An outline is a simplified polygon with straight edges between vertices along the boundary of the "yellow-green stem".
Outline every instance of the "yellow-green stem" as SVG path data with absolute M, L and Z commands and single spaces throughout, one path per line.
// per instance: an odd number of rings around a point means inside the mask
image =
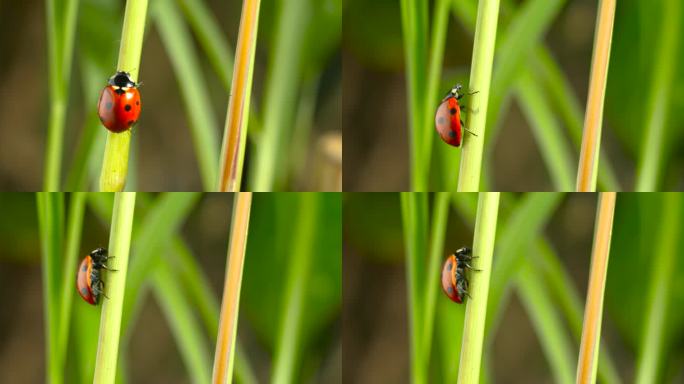
M 132 80 L 137 82 L 142 50 L 144 30 L 147 12 L 148 0 L 127 0 L 126 5 L 117 70 L 130 73 Z M 123 191 L 126 182 L 131 134 L 131 130 L 120 133 L 108 132 L 102 169 L 100 177 L 100 191 Z

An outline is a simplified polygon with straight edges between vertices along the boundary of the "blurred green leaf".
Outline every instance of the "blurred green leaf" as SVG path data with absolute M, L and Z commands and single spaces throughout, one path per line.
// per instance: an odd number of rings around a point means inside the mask
M 294 256 L 289 253 L 292 248 L 292 242 L 298 226 L 300 194 L 270 193 L 266 194 L 255 194 L 251 212 L 250 227 L 241 296 L 241 311 L 249 321 L 259 339 L 274 351 L 278 329 L 275 325 L 280 317 L 285 281 L 289 264 Z M 317 355 L 309 350 L 325 347 L 319 344 L 311 345 L 312 340 L 325 333 L 341 310 L 341 207 L 339 194 L 305 194 L 306 198 L 318 198 L 314 241 L 309 276 L 305 289 L 304 305 L 302 322 L 303 356 Z

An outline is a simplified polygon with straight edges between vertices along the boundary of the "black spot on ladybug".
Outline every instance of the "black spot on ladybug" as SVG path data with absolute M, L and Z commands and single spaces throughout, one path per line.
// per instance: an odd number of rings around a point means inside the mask
M 455 136 L 455 132 L 453 131 L 449 131 L 448 135 L 449 135 L 450 138 L 454 138 Z
M 125 110 L 128 111 L 130 111 L 132 107 L 131 106 L 130 104 L 126 104 L 125 106 Z
M 113 107 L 113 103 L 111 102 L 107 102 L 106 105 L 106 109 L 111 110 Z
M 452 108 L 451 110 L 450 108 L 450 113 L 453 115 L 455 115 L 457 111 L 457 110 L 456 108 Z
M 444 125 L 446 122 L 444 117 L 442 116 L 441 115 L 438 119 L 438 124 L 440 125 Z
M 128 120 L 128 125 L 131 126 L 136 123 L 135 122 L 134 120 L 130 120 L 129 122 Z
M 122 89 L 120 88 L 116 88 L 118 89 L 115 89 L 115 93 L 119 94 L 120 95 L 124 94 L 126 92 Z
M 136 105 L 139 105 L 141 103 L 138 101 L 136 101 Z

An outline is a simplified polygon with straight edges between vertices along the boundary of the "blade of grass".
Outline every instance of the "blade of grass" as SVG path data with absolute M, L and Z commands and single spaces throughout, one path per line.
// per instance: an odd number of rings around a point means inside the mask
M 152 9 L 152 16 L 158 28 L 159 34 L 173 66 L 186 110 L 192 135 L 195 153 L 199 167 L 204 190 L 212 190 L 217 172 L 216 160 L 218 156 L 218 124 L 211 106 L 209 94 L 191 38 L 190 34 L 174 1 L 170 0 L 159 0 L 154 3 Z
M 523 259 L 516 281 L 522 303 L 530 317 L 545 355 L 548 359 L 555 383 L 569 384 L 573 382 L 572 348 L 555 308 L 555 306 L 547 294 L 547 290 L 539 279 L 539 275 L 527 259 Z
M 270 112 L 264 115 L 263 130 L 258 147 L 251 183 L 253 191 L 270 191 L 274 188 L 276 167 L 279 152 L 283 150 L 280 145 L 287 134 L 293 118 L 296 96 L 299 88 L 301 51 L 304 31 L 311 13 L 310 5 L 307 0 L 292 0 L 285 3 L 278 3 L 274 45 L 271 52 L 267 77 L 262 105 L 267 107 Z
M 64 220 L 64 203 L 62 193 L 37 193 L 37 203 L 39 223 L 41 237 L 43 298 L 45 337 L 47 347 L 45 348 L 46 370 L 46 381 L 52 383 L 62 383 L 64 375 L 59 354 L 60 340 L 59 335 L 61 314 L 60 316 L 59 297 L 61 281 L 61 271 L 59 267 L 59 261 L 62 257 L 62 247 Z
M 124 294 L 127 275 L 129 255 L 136 196 L 135 192 L 128 192 L 115 194 L 113 210 L 109 246 L 109 254 L 116 256 L 109 261 L 109 267 L 117 272 L 108 273 L 105 289 L 107 299 L 103 301 L 96 362 L 93 382 L 97 384 L 110 383 L 115 381 L 124 298 Z
M 576 190 L 581 192 L 596 191 L 597 172 L 603 116 L 603 111 L 612 37 L 616 3 L 616 0 L 600 0 L 598 10 L 590 78 L 584 127 L 577 178 Z
M 432 112 L 439 100 L 438 89 L 442 72 L 443 61 L 448 23 L 449 10 L 452 0 L 437 0 L 435 4 L 433 19 L 432 33 L 430 45 L 430 60 L 428 69 L 425 103 L 423 118 L 423 124 L 420 130 L 422 137 L 421 141 L 425 147 L 422 151 L 424 156 L 423 163 L 428 167 L 432 156 L 432 146 L 435 134 L 432 128 L 434 124 Z M 426 172 L 426 177 L 429 177 L 429 167 L 420 172 Z
M 232 383 L 233 375 L 233 364 L 234 360 L 240 297 L 244 259 L 247 242 L 252 194 L 251 192 L 241 192 L 235 196 L 229 247 L 228 251 L 221 311 L 214 361 L 212 383 Z
M 148 4 L 148 0 L 128 0 L 126 4 L 117 70 L 130 73 L 132 80 L 137 82 L 142 50 L 144 29 Z M 100 191 L 122 191 L 125 185 L 128 168 L 128 161 L 131 133 L 131 129 L 121 133 L 115 133 L 108 131 L 100 180 Z
M 71 70 L 71 62 L 73 54 L 73 43 L 75 32 L 78 7 L 78 0 L 66 0 L 62 2 L 57 2 L 46 0 L 46 12 L 48 52 L 48 71 L 50 102 L 44 170 L 43 190 L 48 191 L 60 191 L 61 172 L 64 132 L 69 91 L 68 87 Z
M 599 197 L 591 261 L 591 265 L 584 316 L 583 328 L 578 362 L 576 379 L 577 383 L 596 382 L 601 329 L 603 313 L 603 304 L 613 223 L 616 196 L 616 192 L 603 192 Z
M 428 187 L 427 173 L 428 165 L 423 162 L 429 159 L 422 153 L 425 146 L 423 142 L 426 135 L 421 132 L 425 119 L 425 95 L 427 43 L 427 2 L 414 0 L 401 0 L 402 27 L 406 65 L 407 101 L 410 122 L 409 127 L 410 136 L 411 168 L 411 191 L 426 191 Z
M 567 147 L 559 126 L 543 94 L 542 90 L 534 79 L 531 70 L 520 70 L 516 89 L 520 105 L 524 114 L 531 125 L 532 131 L 545 164 L 553 181 L 554 189 L 561 191 L 571 191 L 573 188 L 571 155 Z
M 531 254 L 533 258 L 530 265 L 535 265 L 539 272 L 544 275 L 547 283 L 560 307 L 561 311 L 564 315 L 576 340 L 580 342 L 582 333 L 582 304 L 580 300 L 580 296 L 569 275 L 564 269 L 558 257 L 552 249 L 548 241 L 540 237 L 536 242 L 535 249 Z M 598 374 L 600 382 L 608 384 L 618 384 L 622 382 L 618 373 L 616 367 L 606 344 L 602 343 L 601 348 L 602 352 L 599 357 Z
M 309 276 L 318 215 L 319 195 L 314 193 L 312 194 L 300 194 L 300 206 L 297 227 L 292 244 L 291 259 L 284 288 L 282 309 L 279 320 L 278 329 L 271 382 L 277 384 L 296 382 L 295 375 L 300 357 L 302 315 L 305 308 L 304 297 Z
M 422 327 L 423 332 L 421 337 L 423 344 L 422 348 L 423 352 L 423 363 L 427 372 L 429 370 L 430 356 L 432 348 L 432 339 L 434 324 L 435 309 L 437 301 L 438 291 L 440 276 L 440 264 L 443 258 L 444 242 L 446 234 L 450 193 L 444 192 L 435 194 L 431 228 L 429 265 L 427 271 L 425 298 L 424 300 L 425 306 L 423 313 L 425 314 Z
M 497 259 L 492 275 L 489 299 L 489 304 L 486 330 L 494 329 L 505 304 L 508 287 L 516 275 L 522 258 L 532 241 L 542 230 L 562 200 L 563 195 L 556 193 L 528 193 L 523 197 L 509 217 L 498 238 Z
M 483 355 L 486 318 L 487 316 L 489 286 L 492 268 L 492 262 L 496 236 L 500 192 L 482 192 L 479 197 L 473 244 L 473 254 L 478 257 L 473 262 L 474 268 L 479 269 L 478 273 L 471 274 L 469 288 L 471 299 L 467 299 L 461 351 L 458 378 L 458 383 L 475 383 L 480 381 L 481 360 Z
M 400 194 L 406 256 L 406 266 L 410 331 L 411 383 L 418 384 L 427 382 L 427 372 L 422 361 L 423 354 L 422 350 L 423 344 L 421 340 L 422 333 L 421 328 L 423 323 L 422 312 L 424 306 L 423 299 L 425 286 L 423 280 L 425 276 L 424 270 L 423 255 L 427 248 L 427 193 L 416 193 L 404 192 Z
M 200 44 L 209 58 L 209 62 L 221 80 L 223 86 L 226 90 L 230 90 L 231 78 L 231 73 L 233 69 L 232 49 L 225 38 L 214 15 L 212 13 L 203 0 L 178 0 L 179 3 L 191 27 L 195 33 Z
M 179 228 L 200 197 L 198 193 L 168 193 L 159 197 L 149 210 L 136 234 L 134 252 L 136 256 L 131 262 L 131 266 L 126 288 L 126 300 L 123 311 L 123 328 L 128 331 L 130 322 L 137 308 L 143 302 L 140 297 L 143 286 L 157 263 L 157 256 L 164 247 L 170 240 L 170 236 L 177 232 Z
M 479 92 L 471 96 L 469 108 L 473 113 L 468 114 L 466 125 L 477 137 L 464 136 L 457 191 L 479 191 L 480 173 L 482 164 L 487 113 L 489 98 L 495 47 L 499 8 L 499 0 L 479 1 L 474 44 L 469 89 Z
M 660 371 L 670 343 L 667 339 L 666 326 L 673 283 L 673 275 L 678 255 L 678 241 L 681 235 L 681 220 L 679 215 L 681 211 L 681 195 L 676 193 L 663 194 L 662 217 L 660 237 L 655 244 L 656 251 L 652 256 L 652 263 L 653 267 L 649 281 L 647 307 L 644 314 L 643 330 L 636 368 L 636 383 L 641 384 L 663 381 Z
M 566 125 L 571 138 L 576 146 L 580 147 L 582 138 L 582 113 L 578 99 L 573 91 L 569 81 L 547 48 L 542 45 L 537 47 L 534 54 L 533 65 L 536 72 L 544 81 L 545 88 L 548 90 L 550 97 L 558 109 L 562 119 Z M 600 148 L 599 153 L 599 164 L 598 183 L 600 188 L 607 191 L 619 191 L 622 189 L 619 184 L 613 167 L 604 150 Z
M 653 77 L 647 99 L 645 118 L 646 124 L 646 134 L 637 170 L 635 191 L 654 191 L 658 190 L 659 175 L 663 168 L 662 161 L 664 150 L 667 117 L 670 109 L 670 101 L 678 59 L 678 50 L 680 38 L 681 11 L 681 2 L 676 0 L 663 1 L 663 12 L 661 36 L 657 43 L 658 49 L 654 62 L 657 67 L 653 71 Z
M 243 5 L 237 44 L 235 62 L 224 133 L 220 159 L 220 170 L 217 183 L 218 191 L 224 192 L 228 191 L 235 192 L 240 191 L 244 160 L 251 95 L 259 16 L 260 0 L 246 0 Z
M 168 259 L 159 254 L 152 277 L 153 287 L 156 298 L 168 322 L 192 382 L 197 383 L 210 383 L 210 360 L 209 347 L 199 325 L 194 317 L 194 312 L 177 283 L 177 278 L 168 264 Z
M 60 310 L 61 311 L 59 323 L 60 327 L 58 339 L 58 349 L 59 353 L 54 357 L 59 357 L 61 367 L 66 359 L 69 334 L 70 318 L 72 311 L 72 300 L 74 296 L 74 288 L 72 282 L 76 281 L 76 274 L 78 259 L 78 255 L 80 248 L 82 227 L 85 204 L 85 193 L 80 192 L 72 194 L 70 204 L 67 224 L 66 239 L 66 249 L 62 265 L 63 269 L 63 275 L 61 287 Z

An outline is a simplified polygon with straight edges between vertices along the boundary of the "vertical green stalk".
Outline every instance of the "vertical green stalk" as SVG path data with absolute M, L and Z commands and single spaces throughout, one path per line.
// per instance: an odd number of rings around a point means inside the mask
M 480 175 L 483 157 L 486 120 L 495 47 L 499 8 L 499 0 L 479 1 L 471 69 L 470 90 L 479 92 L 471 96 L 469 108 L 472 112 L 467 115 L 466 127 L 477 136 L 466 133 L 464 138 L 457 191 L 479 191 Z
M 107 298 L 103 300 L 97 353 L 93 383 L 100 384 L 111 384 L 115 382 L 123 306 L 127 271 L 134 214 L 136 194 L 132 192 L 120 192 L 115 195 L 110 233 L 109 248 L 109 254 L 116 257 L 109 260 L 109 267 L 117 271 L 107 272 L 107 284 L 105 288 Z
M 217 122 L 199 60 L 193 44 L 192 37 L 174 0 L 160 0 L 154 2 L 150 10 L 151 16 L 158 28 L 158 33 L 167 52 L 175 73 L 184 103 L 196 157 L 204 191 L 213 189 L 218 168 L 216 160 L 218 156 L 218 133 L 219 126 Z
M 411 383 L 416 384 L 427 383 L 427 371 L 422 359 L 423 355 L 422 329 L 423 323 L 422 311 L 424 310 L 424 280 L 425 276 L 423 256 L 427 249 L 427 193 L 403 192 L 401 196 L 401 205 L 406 257 L 406 266 L 410 331 Z
M 63 194 L 59 193 L 48 193 L 44 192 L 37 195 L 38 214 L 41 238 L 42 258 L 43 305 L 45 313 L 45 338 L 47 347 L 45 348 L 46 374 L 46 382 L 59 384 L 63 382 L 63 367 L 61 366 L 59 337 L 60 325 L 60 304 L 59 300 L 61 273 L 59 261 L 62 257 L 64 214 Z
M 311 14 L 311 0 L 288 0 L 279 2 L 277 25 L 274 36 L 274 43 L 270 59 L 263 104 L 264 109 L 269 111 L 265 115 L 263 125 L 263 132 L 257 148 L 253 177 L 251 181 L 252 191 L 271 191 L 274 187 L 279 154 L 283 149 L 283 143 L 288 140 L 288 130 L 292 125 L 294 111 L 301 75 L 301 55 L 303 36 Z
M 60 351 L 59 355 L 61 360 L 60 364 L 63 365 L 67 354 L 67 350 L 72 303 L 74 295 L 73 286 L 77 269 L 78 255 L 80 249 L 82 226 L 85 207 L 85 202 L 86 194 L 82 192 L 78 192 L 71 195 L 67 228 L 66 247 L 63 265 L 63 277 L 62 281 L 60 307 L 61 311 L 58 350 Z
M 132 80 L 137 82 L 142 50 L 144 30 L 147 12 L 148 0 L 127 0 L 126 4 L 117 70 L 130 73 Z M 107 138 L 100 178 L 100 191 L 122 191 L 125 186 L 128 169 L 128 161 L 131 133 L 131 129 L 120 133 L 107 132 Z
M 48 69 L 50 104 L 48 123 L 43 190 L 48 191 L 58 191 L 60 187 L 60 179 L 62 159 L 64 131 L 67 105 L 69 92 L 69 83 L 78 5 L 78 0 L 66 0 L 62 3 L 51 0 L 46 0 L 47 37 L 48 47 Z
M 644 325 L 636 372 L 636 383 L 640 384 L 658 382 L 662 380 L 659 370 L 665 357 L 669 342 L 666 338 L 666 323 L 672 291 L 673 278 L 677 257 L 677 242 L 681 233 L 680 225 L 681 203 L 681 196 L 677 193 L 667 193 L 663 195 L 662 217 L 660 237 L 656 243 L 656 251 L 651 255 L 653 267 L 649 282 L 647 305 L 644 316 Z
M 670 107 L 670 99 L 677 66 L 678 52 L 680 34 L 679 29 L 681 21 L 681 0 L 669 0 L 663 2 L 662 30 L 658 36 L 661 36 L 654 43 L 658 45 L 657 57 L 654 61 L 653 78 L 650 84 L 650 90 L 646 107 L 646 138 L 643 142 L 642 152 L 637 171 L 636 191 L 655 191 L 658 187 L 658 180 L 661 169 L 665 143 L 666 123 Z
M 428 72 L 424 114 L 423 119 L 423 124 L 421 129 L 423 144 L 424 163 L 429 165 L 432 157 L 432 145 L 435 140 L 435 133 L 433 128 L 434 122 L 434 116 L 432 113 L 438 103 L 439 99 L 438 91 L 442 70 L 448 20 L 450 6 L 454 2 L 451 0 L 439 0 L 435 2 L 430 50 L 430 59 Z M 430 175 L 428 167 L 420 172 L 425 172 L 427 178 Z M 447 183 L 440 183 L 443 185 Z
M 283 301 L 275 352 L 271 382 L 275 384 L 283 384 L 295 382 L 296 365 L 299 359 L 299 354 L 301 347 L 301 332 L 302 316 L 306 306 L 304 300 L 306 285 L 309 280 L 310 267 L 317 224 L 319 198 L 318 194 L 312 193 L 300 194 L 300 204 L 299 217 L 297 221 L 297 230 L 293 239 L 290 265 L 283 294 Z
M 472 298 L 467 301 L 458 379 L 459 383 L 478 383 L 483 353 L 484 335 L 486 321 L 489 286 L 496 233 L 500 193 L 496 192 L 480 193 L 476 220 L 473 247 L 473 254 L 477 257 L 474 261 L 474 268 L 481 270 L 471 274 L 469 291 Z
M 446 235 L 447 221 L 448 217 L 450 193 L 446 192 L 440 192 L 435 195 L 431 228 L 429 265 L 427 269 L 425 306 L 423 323 L 422 328 L 423 358 L 424 370 L 429 371 L 430 354 L 432 347 L 432 338 L 434 326 L 435 307 L 438 295 L 438 288 L 440 285 L 440 264 L 443 259 L 444 240 Z
M 407 69 L 406 73 L 407 79 L 407 100 L 410 122 L 409 126 L 411 151 L 411 191 L 426 191 L 428 187 L 427 173 L 428 167 L 423 151 L 425 147 L 423 141 L 427 136 L 421 132 L 424 122 L 426 100 L 425 96 L 427 43 L 427 1 L 413 0 L 401 0 L 402 25 L 405 55 Z

